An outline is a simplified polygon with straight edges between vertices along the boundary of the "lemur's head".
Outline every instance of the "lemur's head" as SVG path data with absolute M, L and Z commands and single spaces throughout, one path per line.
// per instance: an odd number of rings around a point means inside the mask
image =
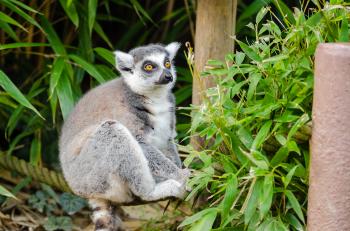
M 176 78 L 176 72 L 173 60 L 180 46 L 179 42 L 174 42 L 165 46 L 160 44 L 152 44 L 135 48 L 127 53 L 120 51 L 116 51 L 114 52 L 116 59 L 116 67 L 132 90 L 140 94 L 144 94 L 155 91 L 158 89 L 166 89 L 170 90 L 174 85 Z

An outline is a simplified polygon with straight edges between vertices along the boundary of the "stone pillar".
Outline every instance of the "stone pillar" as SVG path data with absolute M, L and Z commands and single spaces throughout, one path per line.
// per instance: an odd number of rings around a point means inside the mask
M 327 44 L 319 44 L 316 51 L 315 66 L 313 113 L 312 118 L 313 124 L 311 144 L 310 179 L 310 183 L 308 201 L 308 231 L 346 231 L 350 230 L 350 43 L 329 43 Z

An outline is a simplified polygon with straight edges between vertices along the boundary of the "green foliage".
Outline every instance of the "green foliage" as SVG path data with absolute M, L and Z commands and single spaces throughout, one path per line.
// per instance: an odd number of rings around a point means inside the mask
M 45 192 L 40 190 L 41 191 L 38 191 L 28 199 L 28 202 L 31 207 L 37 210 L 42 213 L 51 214 L 52 211 L 56 209 L 57 209 L 57 205 L 52 200 Z
M 15 198 L 15 196 L 9 191 L 4 187 L 0 185 L 0 195 L 4 196 L 9 197 Z
M 87 202 L 83 199 L 79 197 L 69 193 L 63 193 L 59 195 L 48 186 L 44 184 L 41 184 L 42 190 L 38 191 L 28 199 L 28 203 L 31 207 L 44 214 L 48 216 L 48 219 L 45 220 L 43 224 L 44 228 L 48 231 L 53 230 L 72 230 L 72 219 L 69 217 L 87 206 Z M 61 216 L 63 214 L 57 215 L 60 208 L 61 209 L 70 216 Z
M 44 225 L 43 225 L 46 231 L 50 231 L 61 230 L 68 231 L 72 230 L 73 226 L 73 224 L 71 218 L 67 216 L 57 216 L 59 217 L 54 216 L 50 216 L 47 221 L 45 221 Z
M 194 169 L 194 175 L 188 184 L 193 189 L 187 200 L 198 195 L 206 197 L 206 204 L 202 204 L 198 212 L 184 220 L 179 227 L 188 227 L 193 230 L 305 230 L 307 201 L 309 154 L 309 147 L 304 131 L 311 118 L 313 83 L 314 54 L 317 44 L 323 42 L 349 41 L 349 23 L 350 11 L 342 1 L 331 1 L 331 3 L 321 3 L 314 1 L 320 8 L 305 12 L 295 8 L 293 15 L 283 4 L 278 5 L 285 16 L 282 21 L 268 8 L 262 8 L 257 15 L 255 24 L 248 24 L 256 36 L 255 41 L 249 44 L 243 41 L 236 41 L 241 51 L 226 56 L 226 62 L 213 61 L 207 62 L 210 66 L 202 76 L 217 76 L 218 81 L 216 87 L 207 90 L 205 99 L 202 105 L 192 107 L 192 135 L 203 137 L 205 151 L 192 151 L 184 163 Z M 263 20 L 268 15 L 272 15 L 270 20 Z
M 63 210 L 70 215 L 72 215 L 77 212 L 79 211 L 87 205 L 86 201 L 85 200 L 81 198 L 69 193 L 62 193 L 59 199 L 60 206 L 61 205 Z

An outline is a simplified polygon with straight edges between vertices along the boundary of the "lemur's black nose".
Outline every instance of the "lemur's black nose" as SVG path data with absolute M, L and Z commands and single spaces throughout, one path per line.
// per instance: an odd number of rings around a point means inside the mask
M 166 70 L 165 69 L 160 77 L 159 82 L 158 80 L 157 84 L 167 84 L 173 81 L 173 77 L 170 71 Z
M 165 81 L 166 80 L 169 82 L 171 82 L 173 79 L 172 75 L 165 75 L 164 79 L 165 77 Z

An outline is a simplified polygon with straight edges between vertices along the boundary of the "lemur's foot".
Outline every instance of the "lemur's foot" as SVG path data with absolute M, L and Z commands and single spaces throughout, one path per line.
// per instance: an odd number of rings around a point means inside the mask
M 185 169 L 181 169 L 180 176 L 180 177 L 177 181 L 181 184 L 184 189 L 184 191 L 189 191 L 186 185 L 187 182 L 191 174 L 190 170 L 186 168 Z

